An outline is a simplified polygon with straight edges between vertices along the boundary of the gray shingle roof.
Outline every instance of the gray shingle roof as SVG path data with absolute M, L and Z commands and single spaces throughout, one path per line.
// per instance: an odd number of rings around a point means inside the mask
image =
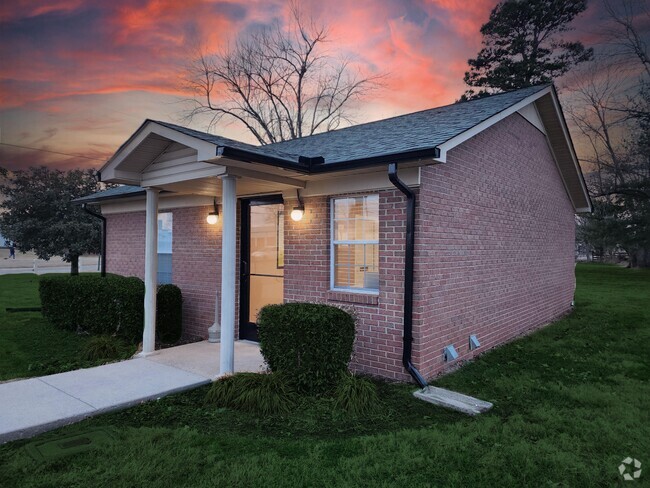
M 258 146 L 160 121 L 152 121 L 165 127 L 216 145 L 244 152 L 267 164 L 275 164 L 263 158 L 274 158 L 280 165 L 284 162 L 307 169 L 306 165 L 299 162 L 299 157 L 317 158 L 323 156 L 325 168 L 328 164 L 346 165 L 344 163 L 418 151 L 431 150 L 549 86 L 540 85 L 481 98 L 353 126 L 292 140 L 262 146 Z M 89 203 L 108 199 L 145 194 L 141 187 L 119 186 L 78 199 L 77 203 Z
M 145 195 L 145 190 L 138 186 L 121 185 L 116 187 L 111 188 L 88 195 L 74 200 L 75 203 L 93 203 L 104 200 L 116 198 L 121 198 L 131 196 Z
M 273 145 L 259 146 L 254 145 L 216 135 L 211 134 L 180 126 L 171 123 L 154 120 L 152 121 L 156 123 L 185 134 L 214 144 L 218 146 L 230 147 L 242 150 L 263 156 L 270 156 L 295 162 L 298 162 L 299 155 L 286 152 L 275 149 Z
M 310 157 L 322 156 L 327 164 L 433 148 L 460 134 L 550 85 L 537 86 L 427 110 L 345 128 L 298 139 L 268 145 L 263 148 L 271 148 Z
M 539 85 L 481 98 L 353 126 L 292 140 L 258 146 L 160 121 L 153 121 L 159 124 L 197 138 L 222 146 L 231 147 L 261 156 L 268 156 L 298 163 L 299 156 L 310 157 L 323 157 L 325 164 L 344 162 L 434 148 L 545 88 L 550 85 Z

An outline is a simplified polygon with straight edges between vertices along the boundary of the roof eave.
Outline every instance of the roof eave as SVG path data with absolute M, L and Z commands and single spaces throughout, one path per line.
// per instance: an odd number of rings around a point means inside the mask
M 592 204 L 576 154 L 573 144 L 557 94 L 555 87 L 551 84 L 535 93 L 491 116 L 484 120 L 480 123 L 449 139 L 440 145 L 441 154 L 437 161 L 445 164 L 448 151 L 461 144 L 467 140 L 509 116 L 515 113 L 524 107 L 541 99 L 545 96 L 550 95 L 553 102 L 558 120 L 563 132 L 565 141 L 569 149 L 570 155 L 574 169 L 579 178 L 582 195 L 584 202 L 575 203 L 572 193 L 566 188 L 576 213 L 590 213 L 592 210 Z
M 97 197 L 91 198 L 92 194 L 86 197 L 82 197 L 72 200 L 73 205 L 94 204 L 103 203 L 114 200 L 120 200 L 128 198 L 139 197 L 145 196 L 146 193 L 144 189 L 143 190 L 121 194 L 113 195 L 105 195 L 107 196 L 98 195 Z
M 552 96 L 556 109 L 559 113 L 559 117 L 572 157 L 575 169 L 578 174 L 587 205 L 587 207 L 580 207 L 575 209 L 576 213 L 593 213 L 593 205 L 590 196 L 575 149 L 570 132 L 568 128 L 561 104 L 560 104 L 558 95 L 554 85 L 552 85 Z

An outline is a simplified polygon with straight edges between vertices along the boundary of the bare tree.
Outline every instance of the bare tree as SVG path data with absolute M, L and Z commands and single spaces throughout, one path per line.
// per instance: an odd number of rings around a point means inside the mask
M 589 72 L 576 76 L 572 92 L 573 103 L 568 112 L 587 146 L 581 159 L 589 172 L 587 180 L 595 209 L 594 215 L 579 218 L 578 236 L 586 243 L 599 249 L 601 256 L 607 249 L 628 251 L 631 266 L 650 267 L 650 69 L 647 47 L 638 27 L 639 16 L 649 15 L 646 2 L 631 3 L 625 0 L 613 7 L 611 3 L 606 4 L 612 27 L 608 32 L 608 42 L 598 61 L 589 67 Z M 631 83 L 630 73 L 636 82 Z M 646 7 L 645 13 L 638 7 Z
M 609 55 L 626 63 L 630 62 L 636 64 L 639 60 L 646 75 L 650 76 L 650 57 L 647 44 L 640 32 L 639 24 L 644 20 L 646 22 L 650 21 L 650 10 L 647 0 L 637 0 L 633 2 L 626 0 L 620 0 L 615 3 L 606 0 L 604 4 L 612 25 L 605 33 L 610 46 L 616 49 Z
M 625 114 L 618 110 L 611 108 L 620 105 L 622 81 L 616 77 L 613 67 L 594 65 L 587 72 L 579 73 L 571 85 L 572 103 L 568 106 L 567 111 L 575 126 L 579 130 L 582 140 L 588 149 L 583 152 L 580 159 L 592 176 L 590 180 L 592 196 L 598 197 L 624 186 L 627 176 L 626 162 L 628 158 L 628 150 L 624 144 L 622 134 L 630 130 L 630 122 Z M 608 176 L 606 183 L 603 179 L 606 172 Z
M 236 121 L 246 127 L 261 145 L 292 139 L 338 128 L 341 123 L 350 122 L 352 105 L 381 84 L 382 75 L 365 77 L 352 68 L 349 60 L 337 60 L 327 54 L 325 47 L 328 37 L 326 27 L 304 19 L 296 4 L 291 5 L 291 24 L 285 29 L 279 22 L 239 39 L 220 54 L 207 54 L 204 49 L 187 70 L 186 83 L 194 94 L 188 118 L 204 115 L 208 115 L 210 128 L 222 120 Z

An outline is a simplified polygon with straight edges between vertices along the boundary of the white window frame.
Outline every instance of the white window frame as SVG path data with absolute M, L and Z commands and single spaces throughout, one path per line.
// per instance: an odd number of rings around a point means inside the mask
M 342 195 L 332 196 L 329 198 L 330 212 L 330 290 L 335 292 L 352 293 L 368 295 L 379 295 L 379 289 L 363 288 L 344 288 L 335 286 L 335 245 L 340 244 L 362 245 L 365 244 L 377 244 L 379 253 L 379 239 L 375 240 L 347 240 L 335 241 L 335 207 L 334 202 L 336 199 L 355 198 L 377 195 L 379 193 L 370 193 L 368 194 Z M 379 217 L 378 218 L 378 226 L 379 224 Z

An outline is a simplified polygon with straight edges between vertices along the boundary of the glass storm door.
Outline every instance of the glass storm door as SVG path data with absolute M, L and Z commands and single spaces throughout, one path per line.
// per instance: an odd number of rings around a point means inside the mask
M 283 303 L 284 251 L 284 207 L 281 196 L 270 197 L 242 201 L 242 220 L 240 281 L 242 293 L 240 304 L 240 339 L 258 341 L 256 321 L 258 312 L 264 305 Z

